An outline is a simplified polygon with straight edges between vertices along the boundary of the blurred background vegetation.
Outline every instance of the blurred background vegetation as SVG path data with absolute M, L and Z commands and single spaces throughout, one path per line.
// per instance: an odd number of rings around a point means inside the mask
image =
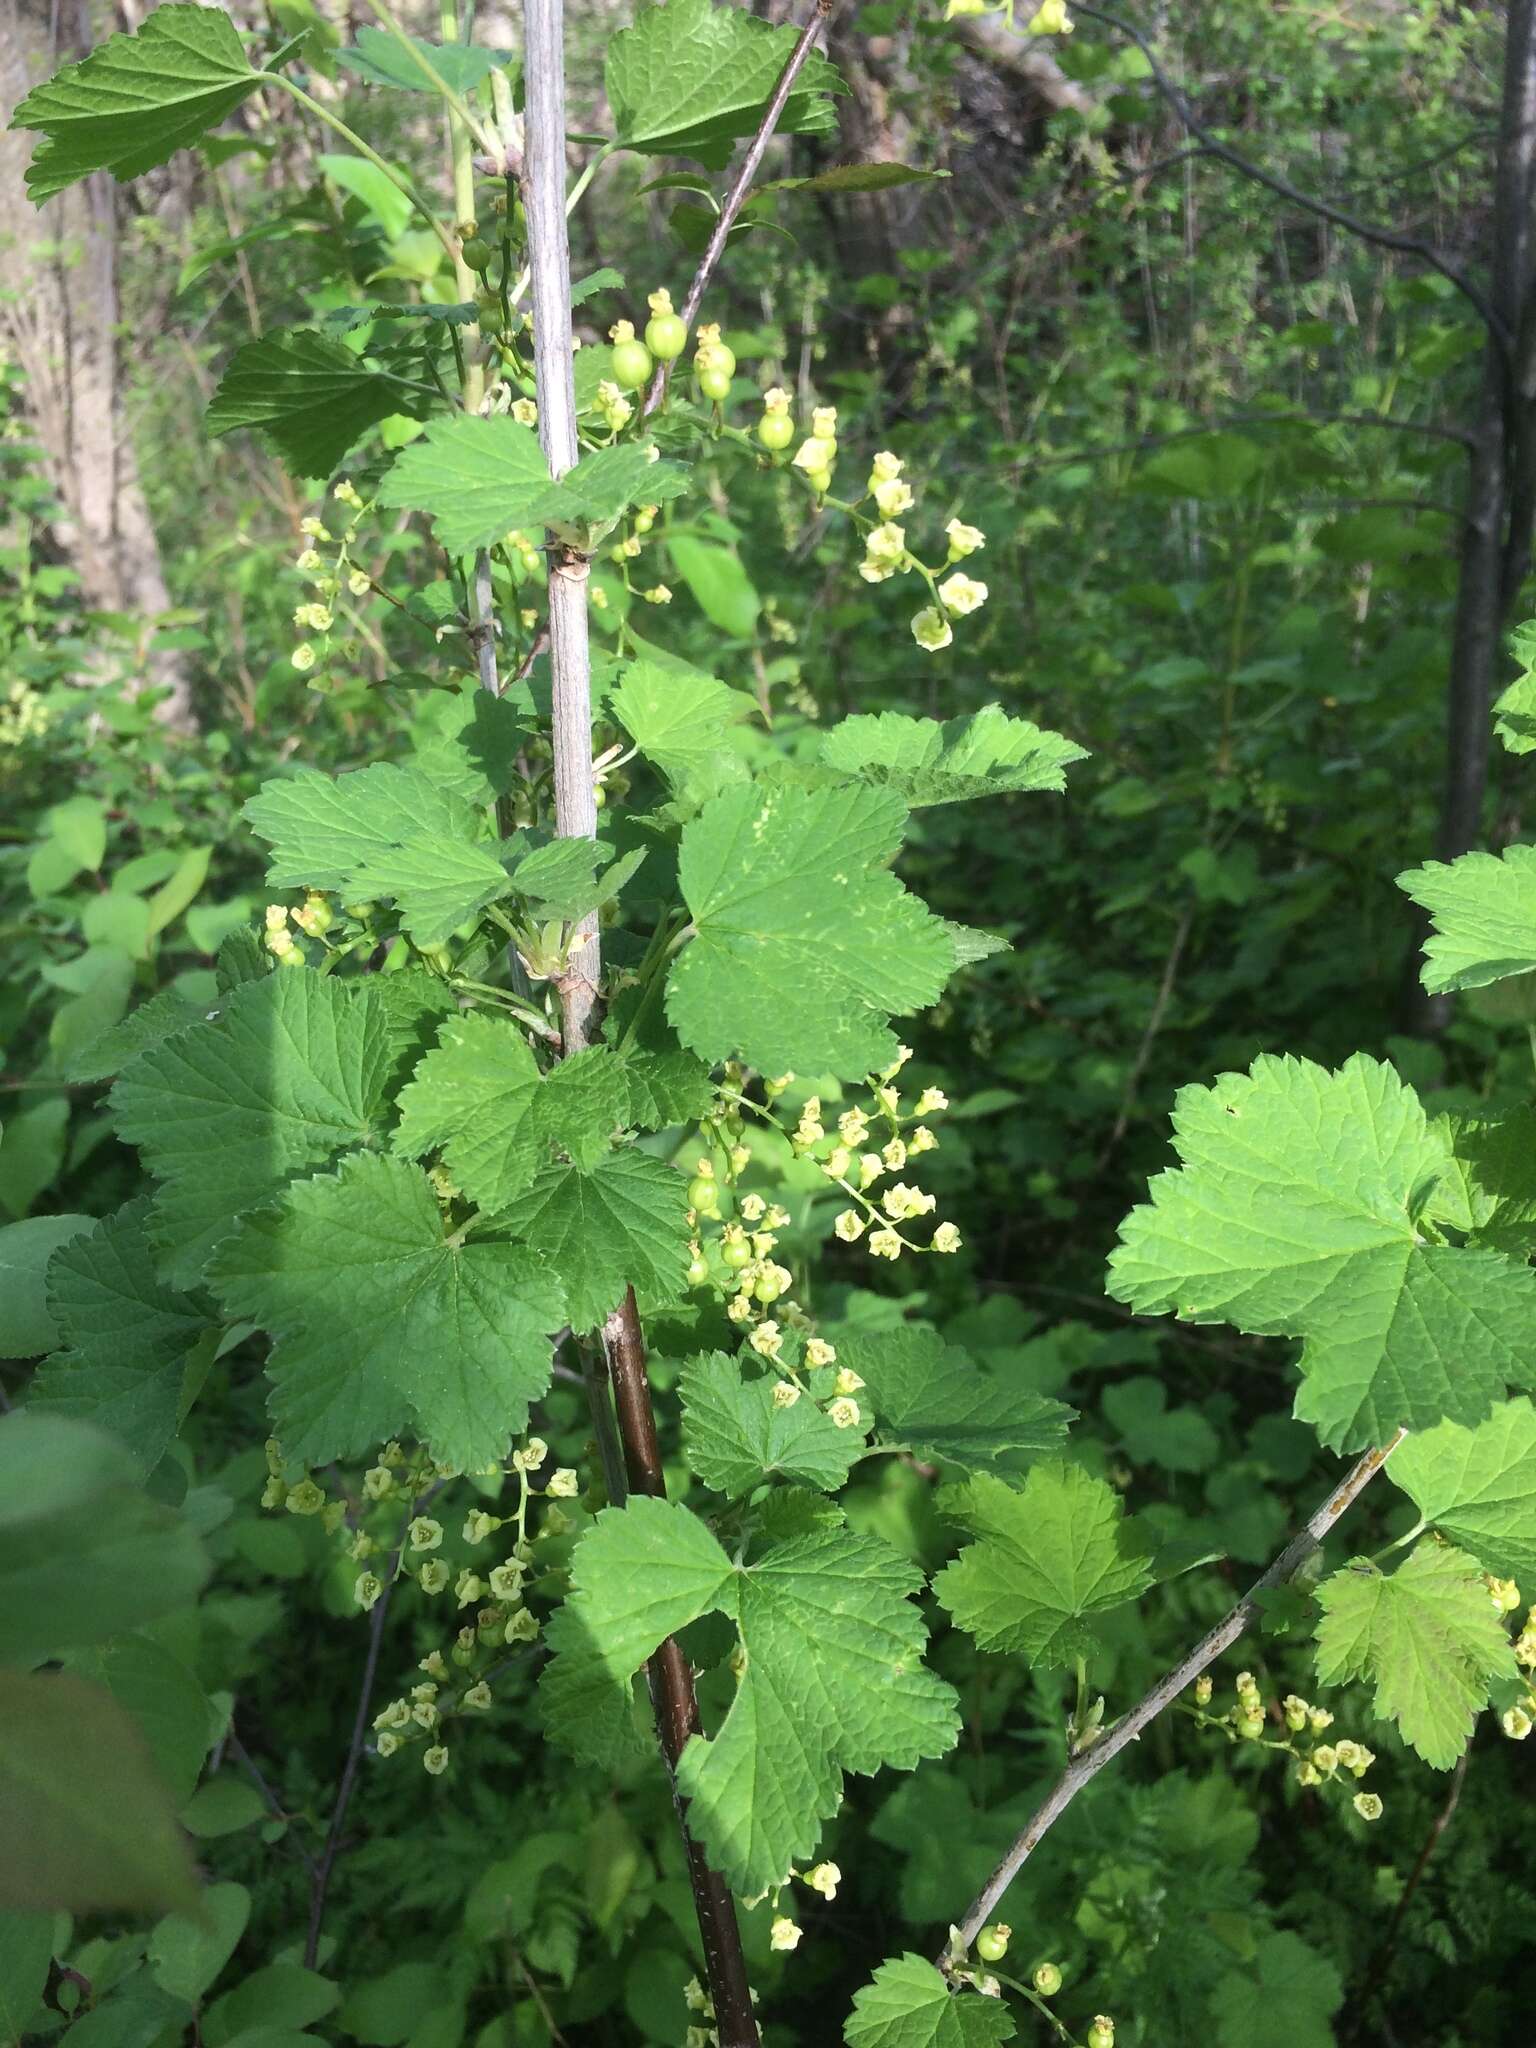
M 1435 1108 L 1528 1084 L 1528 1034 L 1487 1009 L 1440 1016 L 1413 999 L 1416 932 L 1393 875 L 1427 857 L 1519 834 L 1520 763 L 1486 764 L 1488 715 L 1531 554 L 1531 137 L 1506 106 L 1506 71 L 1530 93 L 1531 8 L 1428 0 L 1193 0 L 1120 19 L 1084 6 L 1070 38 L 1027 37 L 992 14 L 944 19 L 937 0 L 849 0 L 827 38 L 849 84 L 836 137 L 775 145 L 775 178 L 875 160 L 936 174 L 874 193 L 770 192 L 734 236 L 712 303 L 740 364 L 732 409 L 745 425 L 768 384 L 838 409 L 844 450 L 900 454 L 936 528 L 953 513 L 985 530 L 989 604 L 945 654 L 919 650 L 890 591 L 859 581 L 855 540 L 773 472 L 723 453 L 705 510 L 659 526 L 645 565 L 675 593 L 637 632 L 758 695 L 768 744 L 789 750 L 856 710 L 953 716 L 995 701 L 1090 748 L 1065 798 L 921 812 L 907 876 L 936 910 L 1010 939 L 912 1028 L 918 1066 L 954 1103 L 931 1180 L 967 1245 L 938 1277 L 833 1268 L 832 1306 L 873 1323 L 919 1309 L 986 1359 L 1083 1409 L 1090 1454 L 1143 1509 L 1226 1559 L 1122 1622 L 1111 1682 L 1129 1698 L 1266 1562 L 1327 1481 L 1305 1435 L 1285 1421 L 1281 1346 L 1140 1322 L 1102 1295 L 1114 1228 L 1162 1162 L 1173 1092 L 1273 1049 L 1333 1063 L 1358 1047 L 1391 1058 Z M 210 440 L 202 411 L 230 354 L 265 324 L 313 322 L 350 306 L 457 296 L 435 245 L 357 158 L 323 149 L 285 101 L 254 97 L 212 142 L 124 189 L 93 178 L 36 216 L 20 194 L 25 138 L 1 140 L 0 713 L 0 1217 L 106 1210 L 135 1193 L 136 1165 L 112 1137 L 85 1049 L 145 993 L 206 994 L 220 940 L 261 910 L 261 863 L 235 812 L 279 760 L 339 768 L 396 753 L 431 714 L 427 683 L 469 659 L 440 629 L 435 551 L 407 515 L 370 528 L 376 595 L 352 605 L 348 658 L 306 678 L 291 663 L 310 493 L 249 436 Z M 1255 1752 L 1234 1759 L 1174 1720 L 1073 1809 L 1008 1901 L 1023 1947 L 1063 1962 L 1075 2006 L 1120 2014 L 1124 2042 L 1510 2044 L 1524 2038 L 1536 1871 L 1512 1748 L 1485 1734 L 1452 1787 L 1383 1748 L 1387 1821 L 1350 1832 Z M 450 1787 L 375 1774 L 362 1793 L 326 1940 L 349 1990 L 321 2037 L 428 2048 L 681 2041 L 693 1930 L 659 1777 L 608 1787 L 539 1756 L 512 1703 L 474 1773 Z M 195 1482 L 218 1496 L 219 1578 L 175 1648 L 236 1713 L 202 1847 L 219 1877 L 252 1887 L 251 1958 L 269 1958 L 304 1917 L 306 1852 L 325 1816 L 360 1647 L 319 1530 L 260 1515 L 259 1403 L 236 1386 L 202 1421 Z M 826 2016 L 915 1926 L 940 1937 L 1060 1756 L 1055 1688 L 943 1638 L 934 1655 L 966 1697 L 967 1744 L 944 1764 L 856 1790 L 831 1846 L 848 1880 L 788 1969 L 752 1936 L 780 2042 L 830 2040 Z M 691 173 L 637 195 L 651 168 L 631 156 L 603 168 L 576 223 L 576 274 L 612 272 L 577 312 L 589 343 L 661 284 L 682 297 L 721 177 Z M 232 10 L 273 45 L 302 34 L 314 94 L 346 112 L 362 11 L 281 0 Z M 139 9 L 14 2 L 0 39 L 7 97 Z M 887 1459 L 853 1512 L 931 1563 L 948 1544 L 923 1473 Z M 427 99 L 405 91 L 369 101 L 373 143 L 440 190 L 442 137 Z M 602 48 L 629 9 L 573 0 L 572 130 L 602 134 Z M 132 1971 L 134 1936 L 84 1931 L 76 1966 L 100 1986 Z M 1307 1668 L 1280 1632 L 1248 1653 L 1282 1692 Z M 1268 2035 L 1226 1987 L 1240 1966 L 1274 1989 Z M 545 1433 L 580 1452 L 576 1399 L 556 1392 Z M 476 40 L 515 46 L 515 10 L 481 6 Z M 600 643 L 633 601 L 605 563 Z M 210 2002 L 199 2038 L 221 2048 L 246 2022 Z M 88 2047 L 172 2039 L 145 2017 Z M 352 474 L 415 429 L 387 422 Z M 798 1254 L 826 1236 L 807 1209 Z

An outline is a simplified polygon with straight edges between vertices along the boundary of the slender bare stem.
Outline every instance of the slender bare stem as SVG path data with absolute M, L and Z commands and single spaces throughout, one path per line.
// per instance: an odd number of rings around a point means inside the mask
M 1222 1621 L 1128 1713 L 1088 1749 L 1074 1756 L 957 1925 L 958 1941 L 968 1949 L 1024 1863 L 1083 1788 L 1244 1633 L 1258 1616 L 1261 1594 L 1291 1578 L 1384 1465 L 1408 1431 L 1400 1428 L 1384 1446 L 1367 1452 L 1346 1475 L 1277 1558 Z
M 680 311 L 685 325 L 692 326 L 712 276 L 794 86 L 836 1 L 817 0 L 784 69 L 758 128 L 737 171 Z M 641 417 L 647 417 L 661 404 L 672 365 L 659 364 L 646 397 Z

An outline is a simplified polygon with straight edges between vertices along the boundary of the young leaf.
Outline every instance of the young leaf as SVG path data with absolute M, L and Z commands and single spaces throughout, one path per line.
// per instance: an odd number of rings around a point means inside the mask
M 1334 1074 L 1303 1060 L 1264 1055 L 1247 1074 L 1224 1074 L 1212 1088 L 1186 1087 L 1176 1099 L 1173 1134 L 1184 1164 L 1153 1179 L 1148 1203 L 1128 1217 L 1110 1264 L 1110 1293 L 1141 1313 L 1174 1312 L 1189 1322 L 1224 1320 L 1251 1334 L 1303 1337 L 1297 1418 L 1312 1423 L 1328 1448 L 1345 1451 L 1381 1442 L 1400 1424 L 1424 1429 L 1445 1418 L 1475 1423 L 1510 1384 L 1525 1385 L 1536 1367 L 1536 1276 L 1497 1253 L 1426 1242 L 1417 1213 L 1451 1165 L 1443 1135 L 1431 1130 L 1418 1100 L 1390 1068 L 1359 1054 Z
M 212 1250 L 250 1210 L 274 1194 L 290 1177 L 323 1164 L 340 1151 L 382 1139 L 394 1051 L 385 1006 L 372 981 L 345 982 L 293 967 L 237 988 L 216 1021 L 191 1027 L 137 1057 L 119 1078 L 110 1097 L 122 1136 L 139 1146 L 148 1168 L 165 1183 L 155 1202 L 153 1233 L 171 1253 L 170 1276 L 181 1287 L 194 1284 Z
M 27 1674 L 0 1671 L 0 1809 L 7 1823 L 0 1835 L 0 1910 L 155 1913 L 178 1907 L 196 1911 L 199 1893 L 194 1864 L 143 1735 L 109 1693 L 69 1673 Z
M 1450 863 L 1430 862 L 1397 877 L 1398 886 L 1429 912 L 1434 931 L 1424 947 L 1423 985 L 1431 993 L 1477 988 L 1536 968 L 1536 845 L 1511 845 L 1499 856 L 1483 852 L 1468 853 Z
M 451 1230 L 423 1173 L 399 1160 L 361 1152 L 344 1159 L 335 1174 L 295 1183 L 276 1205 L 253 1214 L 215 1256 L 210 1277 L 232 1313 L 258 1322 L 278 1340 L 269 1369 L 274 1419 L 288 1456 L 312 1464 L 360 1454 L 406 1428 L 420 1435 L 440 1462 L 472 1471 L 500 1459 L 526 1422 L 528 1405 L 549 1386 L 552 1358 L 550 1335 L 564 1320 L 560 1289 L 530 1251 Z
M 1065 767 L 1088 757 L 1085 749 L 1028 721 L 1007 716 L 996 704 L 968 716 L 941 722 L 892 712 L 846 718 L 823 737 L 820 758 L 836 771 L 891 789 L 913 808 L 1017 791 L 1065 789 Z
M 1318 1678 L 1330 1685 L 1366 1678 L 1374 1680 L 1376 1713 L 1397 1723 L 1405 1740 L 1434 1768 L 1448 1769 L 1462 1753 L 1494 1681 L 1519 1677 L 1506 1631 L 1473 1560 L 1456 1550 L 1423 1540 L 1389 1577 L 1367 1559 L 1357 1559 L 1318 1585 L 1316 1598 L 1324 1613 L 1315 1634 Z
M 886 865 L 899 846 L 907 813 L 898 800 L 883 792 L 851 786 L 808 790 L 751 786 L 716 797 L 683 830 L 679 866 L 681 887 L 698 933 L 671 971 L 666 1000 L 668 1014 L 684 1044 L 711 1061 L 736 1056 L 772 1075 L 789 1070 L 857 1078 L 888 1063 L 897 1049 L 886 1018 L 913 1011 L 937 999 L 954 959 L 944 925 L 902 887 Z
M 685 1451 L 690 1468 L 710 1488 L 733 1497 L 746 1493 L 773 1476 L 802 1482 L 830 1493 L 840 1487 L 866 1446 L 858 1430 L 839 1428 L 814 1401 L 803 1397 L 787 1408 L 773 1401 L 777 1375 L 745 1378 L 739 1360 L 717 1352 L 693 1360 L 679 1377 Z
M 25 97 L 12 116 L 12 128 L 41 130 L 45 136 L 25 177 L 29 193 L 38 204 L 93 172 L 104 169 L 124 181 L 163 163 L 177 150 L 198 140 L 260 84 L 260 75 L 249 64 L 232 20 L 221 8 L 169 3 L 155 9 L 135 34 L 115 34 L 79 62 L 68 65 Z
M 147 1227 L 148 1199 L 134 1202 L 55 1253 L 47 1275 L 49 1306 L 64 1346 L 38 1368 L 29 1388 L 29 1412 L 65 1415 L 100 1428 L 128 1448 L 141 1472 L 148 1474 L 168 1448 L 207 1367 L 215 1325 L 196 1304 L 158 1279 Z
M 492 546 L 514 530 L 531 533 L 540 527 L 604 525 L 633 503 L 660 503 L 686 490 L 689 472 L 673 462 L 650 461 L 641 445 L 627 444 L 585 455 L 559 483 L 552 481 L 535 432 L 503 415 L 487 417 L 458 415 L 435 423 L 399 454 L 380 487 L 381 504 L 423 511 L 431 517 L 437 539 L 450 555 Z
M 622 1705 L 630 1678 L 665 1637 L 710 1612 L 734 1619 L 746 1658 L 736 1696 L 717 1735 L 690 1739 L 677 1776 L 691 1824 L 713 1865 L 739 1893 L 763 1891 L 815 1848 L 821 1824 L 840 1806 L 844 1770 L 870 1774 L 883 1767 L 908 1768 L 953 1746 L 958 1726 L 953 1691 L 922 1666 L 922 1619 L 909 1597 L 921 1587 L 921 1572 L 877 1541 L 833 1526 L 791 1539 L 750 1567 L 734 1564 L 700 1520 L 680 1505 L 642 1497 L 601 1513 L 574 1553 L 571 1632 L 549 1669 L 546 1711 L 552 1728 L 586 1748 L 591 1736 L 557 1711 L 569 1688 L 581 1690 L 590 1704 L 599 1673 L 606 1673 L 615 1708 Z
M 1169 1410 L 1167 1392 L 1161 1381 L 1149 1376 L 1141 1376 L 1105 1388 L 1102 1399 L 1104 1414 L 1133 1463 L 1151 1463 L 1173 1472 L 1199 1473 L 1210 1469 L 1220 1456 L 1220 1440 L 1210 1421 L 1196 1407 L 1186 1406 Z
M 639 1130 L 658 1130 L 698 1121 L 709 1113 L 715 1097 L 709 1068 L 693 1054 L 679 1050 L 657 1050 L 631 1045 L 615 1053 L 628 1093 L 627 1123 Z
M 1487 1419 L 1470 1429 L 1448 1421 L 1407 1439 L 1395 1453 L 1388 1467 L 1389 1476 L 1414 1502 L 1423 1518 L 1470 1551 L 1491 1574 L 1536 1581 L 1536 1408 L 1524 1397 L 1497 1405 Z
M 716 169 L 726 164 L 733 140 L 755 133 L 799 35 L 793 24 L 771 29 L 740 8 L 714 5 L 711 0 L 669 0 L 669 4 L 644 7 L 633 26 L 616 34 L 607 45 L 606 86 L 620 145 L 642 153 L 685 156 Z M 799 76 L 777 127 L 780 133 L 827 132 L 834 118 L 826 94 L 846 90 L 835 68 L 814 52 Z
M 848 2048 L 994 2048 L 1015 2038 L 1015 2025 L 1006 2001 L 952 1988 L 934 1965 L 916 1954 L 908 1953 L 882 1964 L 871 1981 L 856 1994 L 843 2037 Z
M 307 478 L 328 476 L 369 427 L 394 414 L 415 414 L 420 408 L 420 394 L 399 378 L 367 369 L 352 350 L 305 329 L 291 329 L 269 334 L 240 348 L 228 365 L 204 416 L 209 433 L 218 436 L 240 429 L 259 429 L 268 436 L 293 474 Z
M 557 1165 L 542 1172 L 525 1194 L 507 1206 L 499 1219 L 505 1230 L 531 1245 L 563 1285 L 571 1327 L 579 1332 L 595 1328 L 622 1300 L 627 1286 L 633 1285 L 641 1299 L 657 1306 L 677 1302 L 685 1291 L 690 1239 L 684 1178 L 672 1168 L 637 1150 L 610 1153 L 590 1168 Z
M 976 1539 L 934 1581 L 935 1592 L 956 1623 L 973 1635 L 982 1650 L 1022 1652 L 1032 1665 L 1061 1666 L 1094 1648 L 1091 1618 L 1140 1595 L 1152 1582 L 1147 1545 L 1125 1517 L 1120 1499 L 1109 1485 L 1075 1465 L 1057 1462 L 1035 1466 L 1021 1493 L 985 1473 L 944 1493 L 942 1507 Z
M 836 1344 L 839 1364 L 856 1371 L 867 1384 L 863 1402 L 876 1412 L 875 1438 L 880 1447 L 959 1465 L 970 1471 L 1019 1471 L 1030 1459 L 1060 1453 L 1075 1411 L 1024 1386 L 1012 1386 L 975 1366 L 963 1350 L 946 1344 L 933 1329 L 910 1326 L 878 1333 L 840 1330 Z
M 481 1210 L 498 1215 L 531 1186 L 556 1143 L 582 1165 L 594 1165 L 609 1149 L 616 1127 L 626 1119 L 630 1091 L 615 1055 L 598 1047 L 576 1054 L 542 1077 L 519 1031 L 507 1021 L 481 1015 L 456 1016 L 443 1027 L 437 1049 L 427 1054 L 398 1098 L 402 1118 L 391 1147 L 404 1157 L 417 1158 L 439 1149 L 454 1181 Z
M 335 779 L 309 772 L 267 783 L 241 813 L 251 829 L 273 846 L 267 881 L 277 888 L 303 886 L 336 891 L 360 899 L 383 897 L 396 901 L 404 928 L 419 946 L 438 945 L 487 904 L 510 892 L 507 874 L 491 847 L 477 841 L 479 822 L 469 804 L 412 769 L 379 763 Z
M 730 782 L 744 780 L 748 771 L 743 760 L 728 749 L 729 732 L 752 708 L 748 699 L 714 678 L 695 671 L 671 668 L 652 661 L 637 661 L 626 666 L 620 686 L 610 693 L 609 706 L 638 748 L 661 771 L 677 796 L 699 803 Z

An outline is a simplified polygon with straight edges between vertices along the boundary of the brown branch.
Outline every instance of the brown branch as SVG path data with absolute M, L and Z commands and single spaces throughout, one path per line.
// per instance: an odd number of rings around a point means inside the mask
M 1356 2026 L 1363 2025 L 1368 2003 L 1384 1980 L 1409 1907 L 1437 1847 L 1452 1819 L 1460 1800 L 1471 1752 L 1469 1746 L 1462 1754 L 1453 1772 L 1447 1797 L 1434 1819 L 1397 1904 L 1385 1936 L 1373 1962 L 1363 1990 L 1352 2001 Z
M 1385 1445 L 1362 1456 L 1304 1526 L 1225 1618 L 1126 1715 L 1112 1726 L 1092 1747 L 1073 1756 L 1039 1808 L 1015 1840 L 957 1926 L 958 1942 L 968 1949 L 1024 1863 L 1083 1788 L 1245 1632 L 1258 1615 L 1260 1595 L 1291 1578 L 1375 1476 L 1408 1431 L 1400 1428 Z M 948 1967 L 948 1957 L 940 1957 L 940 1967 Z
M 1180 88 L 1163 69 L 1151 42 L 1139 29 L 1115 15 L 1083 0 L 1073 11 L 1098 22 L 1133 41 L 1147 62 L 1153 83 L 1186 130 L 1203 144 L 1208 152 L 1230 168 L 1295 205 L 1370 244 L 1417 257 L 1455 286 L 1474 308 L 1502 348 L 1507 350 L 1514 340 L 1506 324 L 1480 287 L 1432 244 L 1419 237 L 1369 223 L 1293 185 L 1288 179 L 1265 169 L 1220 140 L 1196 114 Z
M 832 12 L 836 0 L 816 0 L 813 9 L 786 64 L 758 128 L 734 178 L 681 309 L 682 322 L 691 330 L 712 276 L 794 86 L 811 53 L 815 41 Z M 640 415 L 647 418 L 663 401 L 671 369 L 669 362 L 658 365 Z

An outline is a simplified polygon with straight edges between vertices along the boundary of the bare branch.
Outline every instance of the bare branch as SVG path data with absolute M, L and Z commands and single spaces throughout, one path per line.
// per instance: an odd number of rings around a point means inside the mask
M 1219 139 L 1196 114 L 1180 88 L 1162 68 L 1152 44 L 1137 27 L 1093 4 L 1076 4 L 1074 13 L 1099 22 L 1133 42 L 1147 61 L 1153 83 L 1189 133 L 1198 139 L 1209 153 L 1239 173 L 1295 205 L 1368 243 L 1417 257 L 1457 287 L 1504 349 L 1512 345 L 1513 335 L 1481 288 L 1457 265 L 1424 239 L 1370 223 L 1296 187 L 1287 179 L 1260 166 Z
M 836 0 L 817 0 L 784 69 L 757 131 L 736 174 L 681 309 L 681 319 L 691 329 L 709 283 L 795 83 L 811 53 L 815 41 L 832 12 Z M 666 391 L 671 364 L 659 364 L 644 403 L 642 418 L 647 417 L 659 406 Z
M 1385 1446 L 1369 1451 L 1359 1460 L 1267 1570 L 1222 1621 L 1093 1746 L 1073 1757 L 1034 1815 L 1016 1839 L 958 1925 L 958 1939 L 968 1948 L 1025 1862 L 1084 1787 L 1249 1628 L 1258 1615 L 1260 1595 L 1291 1578 L 1384 1465 L 1408 1431 L 1400 1428 Z

